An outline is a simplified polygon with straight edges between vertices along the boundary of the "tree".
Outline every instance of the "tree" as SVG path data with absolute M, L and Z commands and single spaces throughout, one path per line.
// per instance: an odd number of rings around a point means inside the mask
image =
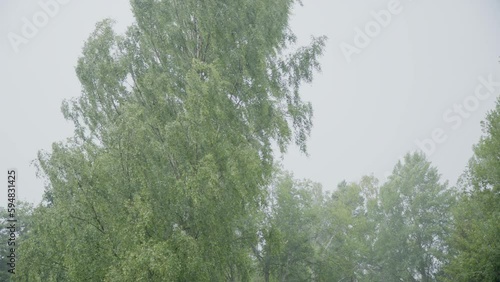
M 254 251 L 259 263 L 260 273 L 259 277 L 264 281 L 309 281 L 317 279 L 313 268 L 316 261 L 316 251 L 314 247 L 314 242 L 319 232 L 321 211 L 323 200 L 323 193 L 320 185 L 307 180 L 299 181 L 294 179 L 291 173 L 278 171 L 275 176 L 272 184 L 267 207 L 264 213 L 259 244 L 254 247 Z
M 478 144 L 474 146 L 474 155 L 469 162 L 468 168 L 462 179 L 462 186 L 463 190 L 458 204 L 454 211 L 454 230 L 453 235 L 450 239 L 450 243 L 455 251 L 451 257 L 451 262 L 446 271 L 448 281 L 500 281 L 500 167 L 500 100 L 497 100 L 496 108 L 487 115 L 486 119 L 482 124 L 484 134 Z
M 372 263 L 374 267 L 369 275 L 380 281 L 435 281 L 442 267 L 446 262 L 446 254 L 450 251 L 445 241 L 449 233 L 451 214 L 450 209 L 454 202 L 453 191 L 447 188 L 447 183 L 441 184 L 437 170 L 426 160 L 424 155 L 419 153 L 405 154 L 404 163 L 398 162 L 388 180 L 380 189 L 380 206 L 376 215 L 378 224 L 376 228 L 377 236 L 373 245 L 376 254 Z
M 293 0 L 266 1 L 262 0 L 215 1 L 131 0 L 132 10 L 136 21 L 123 36 L 114 34 L 111 20 L 101 22 L 85 44 L 76 71 L 82 86 L 82 95 L 76 99 L 64 102 L 62 109 L 64 116 L 75 124 L 75 136 L 67 141 L 54 144 L 51 152 L 41 152 L 37 160 L 49 183 L 45 194 L 46 204 L 35 211 L 37 220 L 24 250 L 29 256 L 24 265 L 21 280 L 68 281 L 165 281 L 248 281 L 252 271 L 251 247 L 257 241 L 257 230 L 247 223 L 265 200 L 265 188 L 269 183 L 273 165 L 273 143 L 284 153 L 292 140 L 306 153 L 306 140 L 311 128 L 312 107 L 299 96 L 299 86 L 305 82 L 311 82 L 314 70 L 319 68 L 318 58 L 324 47 L 325 38 L 314 38 L 310 46 L 298 48 L 295 52 L 290 51 L 296 39 L 287 26 Z M 29 266 L 42 261 L 58 272 L 51 274 L 42 268 Z M 45 230 L 43 224 L 57 224 L 56 230 Z M 55 237 L 62 241 L 56 248 L 49 248 Z
M 375 178 L 365 177 L 360 183 L 351 183 L 341 182 L 326 200 L 324 205 L 323 220 L 323 227 L 317 241 L 319 251 L 317 264 L 315 266 L 315 270 L 317 277 L 317 281 L 358 281 L 362 276 L 367 254 L 367 237 L 371 230 L 370 226 L 367 220 L 365 197 L 363 196 L 363 192 L 368 184 L 374 184 Z

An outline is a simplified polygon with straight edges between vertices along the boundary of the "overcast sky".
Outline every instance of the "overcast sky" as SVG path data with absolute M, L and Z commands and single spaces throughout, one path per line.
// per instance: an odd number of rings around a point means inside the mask
M 416 143 L 421 143 L 429 158 L 447 180 L 454 184 L 472 154 L 472 145 L 477 142 L 481 134 L 480 122 L 493 107 L 500 92 L 500 0 L 467 1 L 463 0 L 426 1 L 422 0 L 360 1 L 304 0 L 304 6 L 295 9 L 291 19 L 291 27 L 299 37 L 299 43 L 306 44 L 312 35 L 325 35 L 329 38 L 324 55 L 321 59 L 323 72 L 317 75 L 312 85 L 303 86 L 303 98 L 312 102 L 314 110 L 314 127 L 308 144 L 310 157 L 302 156 L 295 147 L 282 160 L 286 169 L 293 171 L 296 177 L 309 178 L 323 184 L 326 189 L 333 189 L 341 180 L 356 181 L 363 175 L 373 174 L 383 181 L 401 155 L 420 147 Z M 0 76 L 1 80 L 0 141 L 0 166 L 4 179 L 8 168 L 17 168 L 19 176 L 19 198 L 39 203 L 44 189 L 42 181 L 35 178 L 35 169 L 30 164 L 40 149 L 50 149 L 51 142 L 63 140 L 72 135 L 72 125 L 64 120 L 60 110 L 62 100 L 80 95 L 80 85 L 75 75 L 74 68 L 84 42 L 94 28 L 95 23 L 105 18 L 114 18 L 117 22 L 116 29 L 121 33 L 133 20 L 128 1 L 122 0 L 97 1 L 43 0 L 36 1 L 0 0 Z M 0 205 L 5 205 L 6 192 L 0 193 Z M 43 6 L 50 2 L 57 4 Z

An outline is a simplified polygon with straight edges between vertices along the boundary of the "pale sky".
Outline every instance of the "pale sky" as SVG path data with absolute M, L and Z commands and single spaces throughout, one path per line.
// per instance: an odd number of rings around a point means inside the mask
M 500 92 L 500 0 L 469 1 L 461 0 L 426 1 L 422 0 L 360 1 L 304 0 L 304 6 L 295 9 L 290 24 L 304 45 L 312 35 L 326 35 L 329 39 L 321 61 L 323 70 L 310 85 L 303 86 L 303 98 L 312 102 L 314 110 L 314 126 L 308 143 L 309 157 L 301 155 L 295 147 L 283 159 L 284 167 L 300 178 L 307 178 L 322 183 L 326 189 L 333 189 L 341 180 L 356 181 L 363 175 L 372 173 L 382 181 L 402 155 L 409 151 L 419 149 L 415 142 L 434 137 L 434 149 L 427 140 L 427 156 L 443 175 L 443 179 L 455 183 L 472 154 L 471 146 L 478 141 L 481 134 L 479 123 L 492 108 Z M 73 70 L 85 40 L 94 29 L 95 23 L 105 18 L 114 18 L 120 33 L 133 21 L 128 0 L 97 1 L 45 0 L 34 1 L 0 0 L 0 77 L 2 83 L 0 121 L 0 167 L 5 180 L 8 168 L 17 168 L 19 176 L 18 189 L 20 198 L 36 203 L 40 201 L 44 188 L 41 180 L 36 179 L 34 167 L 29 165 L 40 149 L 50 149 L 51 142 L 63 140 L 72 135 L 72 125 L 64 120 L 60 110 L 62 100 L 80 95 L 80 85 Z M 0 189 L 0 205 L 6 205 L 6 189 Z M 352 56 L 346 58 L 340 46 L 349 46 Z M 40 3 L 56 3 L 44 9 Z

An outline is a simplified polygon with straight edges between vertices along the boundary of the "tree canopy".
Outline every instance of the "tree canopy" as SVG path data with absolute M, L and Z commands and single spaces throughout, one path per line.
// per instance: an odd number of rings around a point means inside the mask
M 478 144 L 474 146 L 474 155 L 469 162 L 468 168 L 462 178 L 462 191 L 459 202 L 454 212 L 454 233 L 450 240 L 453 247 L 453 256 L 451 262 L 446 268 L 448 281 L 500 281 L 500 167 L 500 99 L 497 99 L 496 108 L 488 113 L 486 120 L 482 122 L 483 134 Z
M 132 0 L 131 5 L 136 22 L 122 35 L 116 35 L 111 19 L 100 22 L 85 44 L 75 70 L 82 86 L 81 97 L 62 103 L 62 113 L 75 125 L 75 136 L 64 142 L 54 143 L 51 152 L 39 152 L 39 166 L 49 183 L 45 195 L 46 204 L 35 211 L 36 223 L 24 248 L 26 262 L 20 271 L 24 280 L 65 281 L 197 281 L 250 280 L 252 259 L 248 252 L 257 240 L 257 231 L 247 218 L 258 211 L 266 197 L 265 187 L 270 181 L 275 146 L 283 153 L 292 141 L 306 153 L 306 140 L 311 130 L 312 107 L 299 96 L 300 85 L 311 81 L 325 42 L 324 37 L 314 38 L 309 46 L 295 48 L 296 38 L 288 26 L 289 15 L 295 0 L 266 1 L 172 1 Z

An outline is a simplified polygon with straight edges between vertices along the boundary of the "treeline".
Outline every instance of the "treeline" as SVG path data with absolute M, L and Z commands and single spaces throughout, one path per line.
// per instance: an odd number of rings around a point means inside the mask
M 496 123 L 495 130 L 500 130 L 498 116 L 500 105 L 487 118 L 486 134 L 475 148 L 475 154 L 462 178 L 460 189 L 440 182 L 438 171 L 420 153 L 406 154 L 403 162 L 399 162 L 386 182 L 382 186 L 374 176 L 365 176 L 358 182 L 341 182 L 333 192 L 324 192 L 320 184 L 307 180 L 296 180 L 291 173 L 276 169 L 259 210 L 249 214 L 239 223 L 232 226 L 216 220 L 208 228 L 226 228 L 233 231 L 234 238 L 221 237 L 216 240 L 236 240 L 231 244 L 240 244 L 238 253 L 224 254 L 239 258 L 246 266 L 229 263 L 216 277 L 225 281 L 498 281 L 500 273 L 499 204 L 498 187 L 492 181 L 500 174 L 499 165 L 492 165 L 500 151 L 495 143 L 500 141 L 492 138 L 492 123 Z M 197 260 L 199 269 L 185 269 L 190 281 L 211 281 L 214 277 L 201 271 L 208 255 L 217 260 L 215 241 L 202 242 L 209 244 L 207 254 L 198 253 L 198 238 L 191 238 L 176 222 L 172 226 L 171 234 L 156 242 L 148 238 L 148 232 L 159 231 L 156 226 L 162 226 L 161 218 L 144 217 L 153 210 L 150 202 L 134 207 L 138 217 L 148 221 L 122 222 L 131 225 L 129 230 L 115 230 L 112 235 L 104 232 L 110 225 L 99 226 L 101 214 L 88 215 L 88 219 L 71 216 L 65 219 L 52 204 L 45 203 L 34 209 L 28 204 L 21 202 L 17 220 L 22 224 L 20 257 L 14 281 L 84 281 L 88 279 L 133 281 L 189 281 L 174 269 L 168 259 L 174 260 L 179 267 Z M 112 257 L 103 265 L 94 265 L 96 260 L 104 262 L 101 257 L 109 251 L 110 236 L 115 240 L 126 240 L 129 236 L 139 240 L 122 247 L 125 257 Z M 130 260 L 125 273 L 119 274 L 109 272 L 122 259 Z M 9 281 L 6 264 L 2 264 L 2 281 Z M 177 249 L 169 250 L 172 240 L 182 240 Z M 123 214 L 106 214 L 111 218 L 121 218 Z M 2 241 L 7 241 L 7 232 L 1 232 Z M 72 277 L 68 270 L 80 270 L 86 273 L 75 272 Z M 1 249 L 3 259 L 8 252 L 5 247 Z M 68 213 L 76 212 L 79 207 L 75 205 Z M 133 252 L 139 246 L 143 251 Z M 2 218 L 8 218 L 2 210 Z
M 293 142 L 304 152 L 312 124 L 312 107 L 299 96 L 300 85 L 311 82 L 325 44 L 325 37 L 313 38 L 309 46 L 296 46 L 296 38 L 288 26 L 288 19 L 295 0 L 241 0 L 232 2 L 188 0 L 183 1 L 131 0 L 136 21 L 123 36 L 115 34 L 110 20 L 102 21 L 86 42 L 75 70 L 82 85 L 82 96 L 63 103 L 62 113 L 75 127 L 75 135 L 64 142 L 54 143 L 50 152 L 40 152 L 38 158 L 39 171 L 47 183 L 43 202 L 35 208 L 23 204 L 18 216 L 24 223 L 18 235 L 19 245 L 15 276 L 1 278 L 17 281 L 377 281 L 495 281 L 499 279 L 498 198 L 500 126 L 498 106 L 486 119 L 484 136 L 479 143 L 458 189 L 441 182 L 437 170 L 419 153 L 408 154 L 383 185 L 373 177 L 363 177 L 359 183 L 342 183 L 331 193 L 324 192 L 318 183 L 295 180 L 292 175 L 279 169 L 275 158 Z

